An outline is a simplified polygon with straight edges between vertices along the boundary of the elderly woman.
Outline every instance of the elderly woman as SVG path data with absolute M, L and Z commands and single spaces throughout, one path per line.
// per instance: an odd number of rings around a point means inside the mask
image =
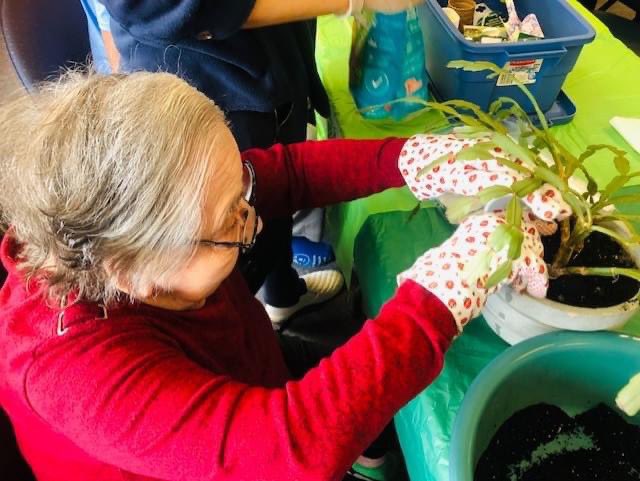
M 478 214 L 460 226 L 462 234 L 424 255 L 403 276 L 395 297 L 349 341 L 299 379 L 293 379 L 267 315 L 235 267 L 240 252 L 250 248 L 261 231 L 261 217 L 286 216 L 297 210 L 345 201 L 404 184 L 403 173 L 416 193 L 433 187 L 410 169 L 429 163 L 424 158 L 433 138 L 419 136 L 411 140 L 361 141 L 342 140 L 282 146 L 240 153 L 215 103 L 170 74 L 135 73 L 131 75 L 95 76 L 71 75 L 5 107 L 0 114 L 2 129 L 0 202 L 7 228 L 0 252 L 9 275 L 0 293 L 0 403 L 10 416 L 22 451 L 40 481 L 173 480 L 338 480 L 399 409 L 438 375 L 446 349 L 468 320 L 477 315 L 488 294 L 481 281 L 470 286 L 462 275 L 465 264 L 486 242 L 487 233 L 505 220 L 500 213 Z M 522 288 L 535 277 L 527 268 L 540 257 L 539 234 L 524 222 L 525 247 L 509 278 Z M 544 287 L 543 271 L 534 279 Z

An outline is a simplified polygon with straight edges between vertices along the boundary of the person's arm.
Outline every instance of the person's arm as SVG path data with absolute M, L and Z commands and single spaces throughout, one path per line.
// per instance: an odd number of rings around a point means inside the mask
M 242 153 L 242 158 L 249 161 L 253 166 L 256 173 L 256 208 L 264 219 L 288 215 L 300 209 L 324 206 L 370 195 L 392 187 L 404 186 L 405 182 L 398 168 L 398 160 L 406 140 L 402 139 L 388 139 L 384 140 L 343 140 L 311 141 L 288 145 L 276 145 L 268 149 L 252 149 Z
M 396 13 L 420 4 L 425 0 L 328 0 L 320 2 L 304 0 L 296 2 L 287 2 L 280 0 L 255 0 L 255 5 L 249 17 L 245 23 L 243 28 L 249 28 L 272 25 L 301 20 L 305 20 L 332 13 L 334 14 L 359 13 L 364 9 L 386 13 Z
M 250 28 L 313 18 L 320 15 L 335 13 L 344 13 L 348 8 L 348 0 L 324 0 L 320 2 L 313 0 L 284 1 L 280 0 L 205 0 L 102 0 L 112 17 L 136 38 L 152 40 L 177 41 L 190 38 L 197 38 L 202 32 L 206 32 L 218 40 L 227 38 L 243 28 Z
M 119 23 L 135 37 L 140 39 L 173 41 L 190 38 L 200 38 L 202 33 L 206 32 L 205 38 L 212 38 L 218 40 L 227 38 L 243 28 L 255 28 L 309 19 L 328 14 L 345 14 L 349 8 L 349 0 L 171 0 L 101 0 L 114 18 Z M 419 3 L 423 0 L 353 0 L 352 7 L 358 10 L 365 8 L 391 13 L 401 11 Z
M 407 280 L 399 289 L 395 297 L 354 337 L 298 381 L 270 389 L 239 382 L 223 374 L 207 370 L 189 359 L 174 340 L 148 326 L 144 320 L 121 330 L 116 319 L 71 327 L 65 336 L 40 349 L 26 379 L 25 391 L 31 406 L 52 428 L 68 437 L 90 455 L 106 463 L 148 477 L 169 480 L 257 479 L 262 480 L 339 480 L 359 454 L 376 437 L 398 409 L 428 385 L 441 370 L 444 354 L 457 330 L 451 314 L 442 303 L 417 284 Z
M 254 6 L 249 16 L 243 26 L 245 28 L 252 28 L 280 24 L 290 22 L 310 19 L 329 14 L 344 14 L 348 9 L 350 0 L 296 1 L 266 0 L 255 0 Z

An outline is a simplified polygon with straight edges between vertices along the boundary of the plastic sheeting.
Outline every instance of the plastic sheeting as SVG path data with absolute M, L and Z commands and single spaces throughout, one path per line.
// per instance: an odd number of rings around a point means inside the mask
M 487 325 L 480 317 L 469 324 L 447 353 L 443 370 L 439 377 L 396 415 L 395 420 L 397 430 L 412 481 L 448 481 L 449 444 L 454 420 L 465 393 L 473 380 L 486 365 L 508 346 Z M 447 222 L 439 209 L 423 209 L 412 218 L 410 213 L 401 211 L 372 215 L 364 223 L 355 241 L 355 264 L 362 291 L 365 312 L 369 317 L 374 316 L 395 291 L 397 274 L 411 265 L 417 257 L 429 248 L 438 245 L 449 236 L 453 229 Z M 628 323 L 622 331 L 640 337 L 640 317 Z
M 327 221 L 333 239 L 339 265 L 349 274 L 353 264 L 358 273 L 367 314 L 372 317 L 395 292 L 395 275 L 407 267 L 428 248 L 442 242 L 451 232 L 451 228 L 437 208 L 430 203 L 409 221 L 410 213 L 417 203 L 406 189 L 394 189 L 371 197 L 334 207 L 329 211 Z M 485 365 L 507 347 L 488 327 L 481 318 L 470 324 L 448 352 L 443 371 L 433 384 L 401 410 L 396 417 L 396 424 L 412 481 L 448 481 L 449 442 L 454 419 L 468 386 Z M 563 87 L 577 106 L 577 115 L 570 124 L 553 128 L 555 135 L 572 152 L 579 153 L 589 144 L 612 143 L 630 152 L 632 170 L 640 170 L 640 159 L 608 123 L 612 116 L 640 117 L 640 90 L 636 87 L 640 74 L 640 59 L 611 35 L 604 25 L 578 4 L 577 0 L 569 0 L 595 27 L 597 34 L 596 41 L 584 48 L 576 66 Z M 367 121 L 359 115 L 348 88 L 348 58 L 351 39 L 350 21 L 331 16 L 319 20 L 318 29 L 317 62 L 333 107 L 334 123 L 342 136 L 354 138 L 379 138 L 389 136 L 409 136 L 418 132 L 438 130 L 444 126 L 443 118 L 432 112 L 425 112 L 400 124 L 392 121 Z M 597 181 L 606 182 L 616 175 L 612 163 L 601 156 L 588 161 Z M 628 333 L 640 336 L 640 320 L 637 316 L 623 330 Z M 625 208 L 640 212 L 640 206 Z
M 596 40 L 584 48 L 574 70 L 568 77 L 563 88 L 577 106 L 577 115 L 571 123 L 553 128 L 555 135 L 571 152 L 580 153 L 589 144 L 610 143 L 629 151 L 633 169 L 640 169 L 640 157 L 608 123 L 613 116 L 640 117 L 640 91 L 637 87 L 637 81 L 640 77 L 640 59 L 609 33 L 608 29 L 575 0 L 568 1 L 582 13 L 596 29 Z M 400 123 L 390 120 L 375 121 L 364 119 L 359 113 L 349 90 L 348 81 L 349 56 L 352 32 L 351 20 L 328 15 L 318 20 L 316 59 L 321 77 L 331 101 L 333 118 L 331 124 L 338 130 L 332 134 L 349 138 L 380 138 L 392 136 L 407 137 L 419 132 L 436 131 L 447 126 L 442 116 L 434 111 L 425 111 Z M 338 264 L 349 278 L 353 261 L 353 245 L 356 236 L 367 217 L 377 213 L 413 209 L 417 203 L 406 190 L 398 189 L 329 209 L 327 217 L 328 227 L 336 253 Z M 590 159 L 589 165 L 599 182 L 608 182 L 615 174 L 611 161 L 603 154 Z M 326 128 L 320 131 L 327 136 Z

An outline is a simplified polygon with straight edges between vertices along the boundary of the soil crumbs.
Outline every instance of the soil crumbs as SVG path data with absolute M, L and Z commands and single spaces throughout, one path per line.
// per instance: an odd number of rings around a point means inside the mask
M 628 423 L 617 413 L 603 403 L 573 418 L 558 407 L 546 404 L 536 404 L 516 413 L 500 427 L 478 463 L 474 479 L 481 481 L 640 481 L 640 427 Z

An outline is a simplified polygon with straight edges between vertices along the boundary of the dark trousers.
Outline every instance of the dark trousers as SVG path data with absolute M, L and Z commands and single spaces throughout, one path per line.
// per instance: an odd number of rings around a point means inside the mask
M 271 219 L 265 223 L 254 248 L 240 258 L 240 268 L 254 293 L 264 284 L 264 302 L 277 307 L 284 307 L 294 304 L 305 291 L 305 286 L 292 265 L 292 218 Z M 241 151 L 254 147 L 267 148 L 277 143 L 289 144 L 305 140 L 308 114 L 308 102 L 304 100 L 288 103 L 271 112 L 237 111 L 227 113 L 227 119 Z
M 318 365 L 321 359 L 328 356 L 337 346 L 328 346 L 282 333 L 278 333 L 279 340 L 281 348 L 285 361 L 294 379 L 301 379 L 307 371 Z M 381 457 L 390 450 L 393 445 L 394 433 L 393 423 L 389 423 L 362 455 L 373 460 Z

